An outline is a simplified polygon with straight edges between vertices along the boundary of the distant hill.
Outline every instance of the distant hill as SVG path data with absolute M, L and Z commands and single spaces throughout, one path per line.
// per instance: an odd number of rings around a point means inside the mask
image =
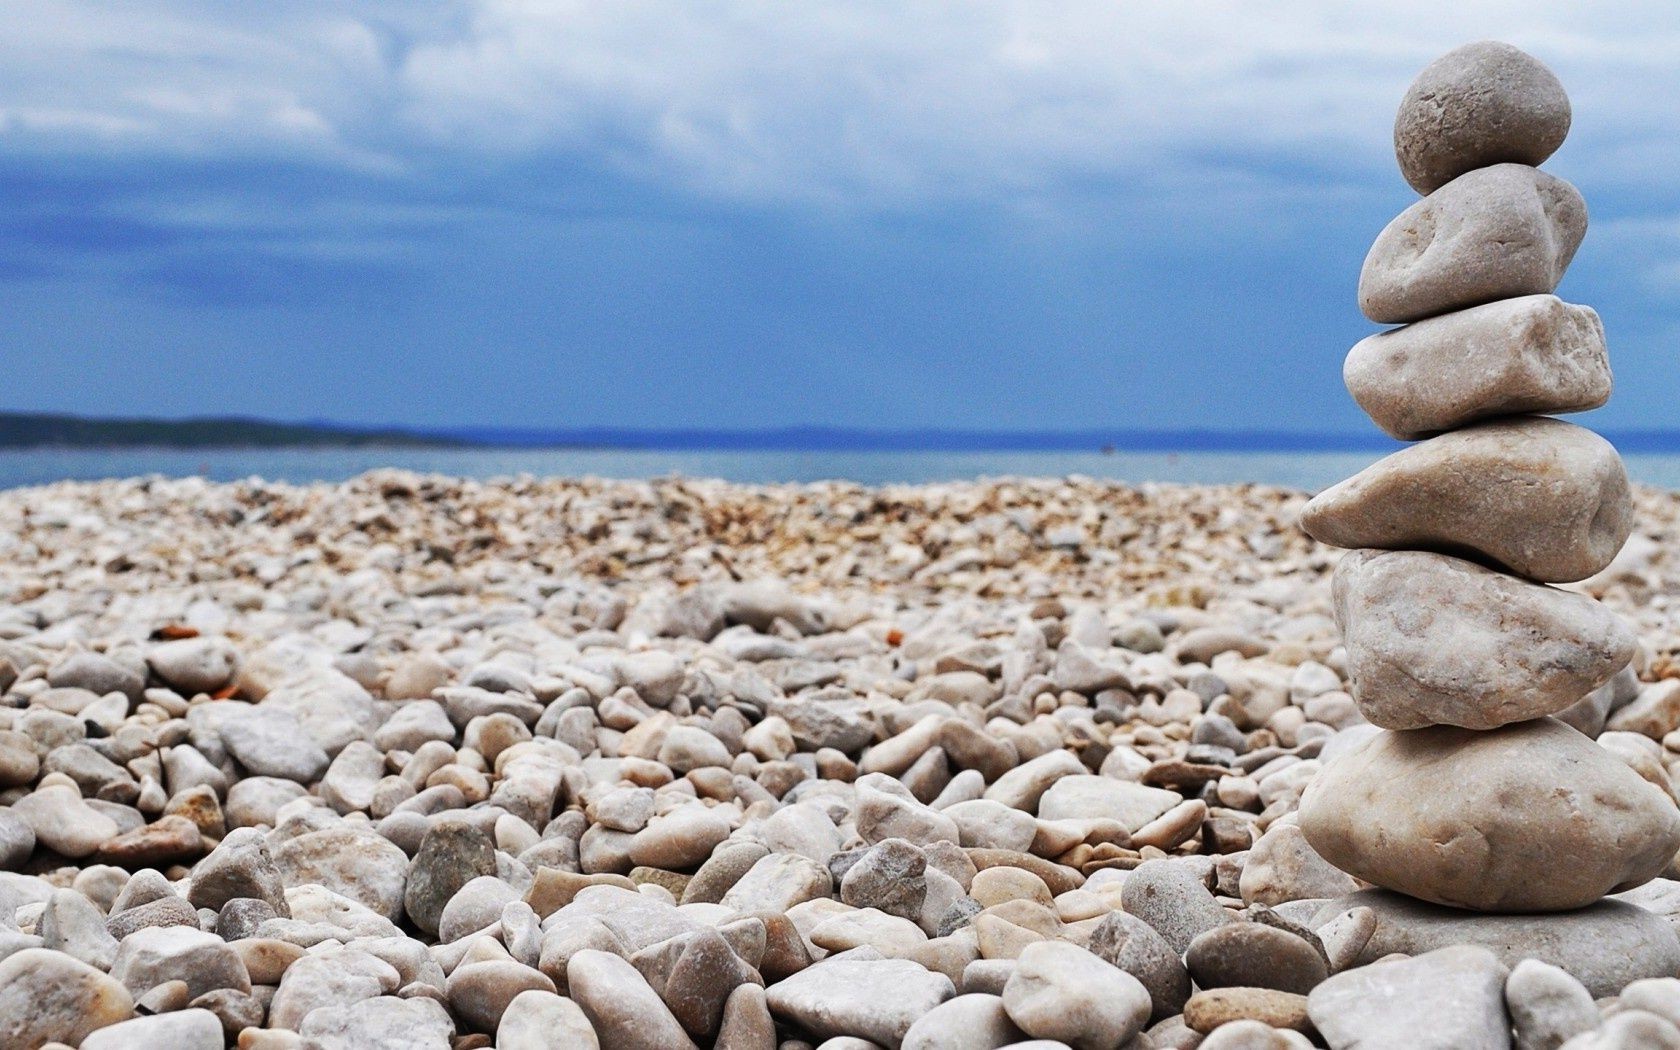
M 449 436 L 392 429 L 367 429 L 329 424 L 283 423 L 236 417 L 169 420 L 153 419 L 91 418 L 62 414 L 0 412 L 0 448 L 148 447 L 187 448 L 242 447 L 454 447 L 470 443 Z

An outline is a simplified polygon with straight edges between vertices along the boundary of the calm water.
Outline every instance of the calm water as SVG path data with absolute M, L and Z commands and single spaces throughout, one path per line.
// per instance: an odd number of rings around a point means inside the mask
M 0 489 L 63 480 L 91 480 L 152 474 L 231 480 L 253 477 L 292 482 L 338 481 L 382 466 L 481 478 L 515 475 L 646 478 L 673 474 L 760 483 L 845 479 L 869 484 L 910 483 L 1003 476 L 1056 476 L 1075 474 L 1133 482 L 1225 483 L 1251 481 L 1317 490 L 1353 473 L 1380 457 L 1378 453 L 1097 453 L 797 452 L 541 450 L 243 449 L 180 451 L 161 449 L 0 451 Z M 1629 455 L 1628 470 L 1636 481 L 1680 490 L 1680 455 Z

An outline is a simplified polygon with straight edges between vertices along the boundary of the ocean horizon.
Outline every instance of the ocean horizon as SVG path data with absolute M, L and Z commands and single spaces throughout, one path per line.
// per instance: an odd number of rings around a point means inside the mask
M 74 480 L 89 481 L 145 476 L 202 477 L 218 482 L 254 478 L 287 483 L 339 482 L 373 470 L 389 468 L 479 479 L 521 476 L 639 479 L 679 476 L 758 484 L 804 483 L 837 479 L 869 485 L 917 484 L 1001 477 L 1052 477 L 1079 475 L 1131 483 L 1230 484 L 1259 482 L 1315 492 L 1366 467 L 1386 451 L 1214 451 L 1194 449 L 1159 451 L 962 451 L 520 448 L 139 448 L 46 448 L 0 450 L 0 490 Z M 1630 477 L 1639 483 L 1680 490 L 1680 454 L 1633 452 L 1624 457 Z

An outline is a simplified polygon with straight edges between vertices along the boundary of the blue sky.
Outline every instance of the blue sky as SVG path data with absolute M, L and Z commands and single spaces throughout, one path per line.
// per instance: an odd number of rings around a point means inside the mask
M 1585 193 L 1594 223 L 1560 294 L 1600 309 L 1609 330 L 1618 394 L 1588 421 L 1605 428 L 1672 428 L 1680 304 L 1680 17 L 1669 3 L 1408 2 L 1154 3 L 970 0 L 962 3 L 528 0 L 269 0 L 32 1 L 0 7 L 0 408 L 134 415 L 239 414 L 423 425 L 714 427 L 1254 428 L 1359 431 L 1369 427 L 1339 384 L 1341 356 L 1370 329 L 1353 304 L 1358 267 L 1375 233 L 1415 198 L 1395 170 L 1389 138 L 1395 104 L 1417 68 L 1459 42 L 1498 36 L 1541 55 L 1571 90 L 1576 128 L 1549 168 Z

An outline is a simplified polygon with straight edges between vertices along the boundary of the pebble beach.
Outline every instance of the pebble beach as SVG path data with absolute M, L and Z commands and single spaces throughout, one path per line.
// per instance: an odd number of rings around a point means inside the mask
M 1350 695 L 1329 580 L 1339 554 L 1297 528 L 1306 493 L 1267 487 L 1128 486 L 1077 478 L 872 488 L 844 483 L 759 487 L 704 481 L 461 480 L 388 471 L 317 486 L 154 479 L 61 484 L 0 494 L 0 1047 L 88 1047 L 918 1048 L 1307 1047 L 1362 1025 L 1453 1039 L 1492 1024 L 1518 1046 L 1657 1046 L 1680 1016 L 1680 870 L 1585 910 L 1547 915 L 1545 943 L 1525 943 L 1526 916 L 1451 911 L 1367 887 L 1316 855 L 1295 824 L 1301 797 L 1328 762 L 1374 735 Z M 1635 664 L 1561 716 L 1584 745 L 1603 749 L 1672 801 L 1680 744 L 1680 637 L 1671 620 L 1680 496 L 1636 488 L 1636 532 L 1607 570 L 1567 589 L 1598 597 L 1638 635 Z M 1504 949 L 1498 973 L 1454 953 L 1491 930 Z

